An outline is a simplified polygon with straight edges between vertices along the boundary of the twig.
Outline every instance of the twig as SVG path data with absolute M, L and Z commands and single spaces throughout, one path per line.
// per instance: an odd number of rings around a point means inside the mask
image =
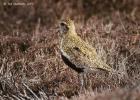
M 119 20 L 125 32 L 126 34 L 127 32 L 123 23 L 120 16 L 120 15 L 119 11 L 118 14 Z
M 36 99 L 39 100 L 38 96 L 28 87 L 25 83 L 22 84 L 36 97 L 34 98 L 38 98 Z

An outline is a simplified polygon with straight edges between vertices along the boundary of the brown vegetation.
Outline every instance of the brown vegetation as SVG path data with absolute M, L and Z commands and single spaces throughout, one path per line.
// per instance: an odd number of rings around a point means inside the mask
M 88 98 L 89 100 L 95 98 L 95 100 L 111 100 L 111 98 L 123 98 L 123 100 L 127 100 L 131 96 L 130 100 L 135 100 L 139 98 L 140 94 L 139 83 L 140 85 L 140 67 L 139 69 L 140 61 L 140 13 L 139 0 L 106 0 L 108 1 L 100 0 L 74 0 L 68 0 L 70 1 L 63 0 L 59 1 L 55 0 L 34 0 L 32 6 L 4 6 L 3 3 L 6 0 L 1 0 L 0 3 L 0 98 L 3 99 L 37 99 L 41 98 L 45 100 L 46 99 L 65 99 L 70 98 L 75 99 Z M 77 73 L 66 66 L 61 59 L 60 54 L 58 40 L 58 34 L 56 27 L 59 19 L 66 17 L 66 16 L 70 16 L 75 20 L 77 29 L 77 33 L 86 41 L 95 46 L 102 59 L 115 69 L 124 73 L 124 76 L 111 75 L 106 73 L 102 73 L 89 74 L 88 79 L 89 85 L 87 86 L 87 92 L 84 94 L 79 94 L 80 82 L 79 84 Z M 14 2 L 22 2 L 18 0 L 14 0 Z M 23 2 L 28 2 L 25 0 L 23 0 Z

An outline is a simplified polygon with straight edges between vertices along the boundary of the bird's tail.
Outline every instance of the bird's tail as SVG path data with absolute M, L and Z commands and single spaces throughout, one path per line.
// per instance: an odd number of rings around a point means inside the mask
M 109 72 L 112 72 L 113 70 L 114 69 L 102 61 L 99 61 L 99 60 L 95 63 L 97 64 L 99 68 L 103 69 Z
M 105 63 L 104 62 L 103 66 L 107 71 L 112 72 L 115 70 L 110 66 Z
M 124 73 L 117 70 L 116 70 L 108 65 L 106 64 L 104 64 L 106 70 L 112 73 L 113 74 L 115 74 L 123 76 Z

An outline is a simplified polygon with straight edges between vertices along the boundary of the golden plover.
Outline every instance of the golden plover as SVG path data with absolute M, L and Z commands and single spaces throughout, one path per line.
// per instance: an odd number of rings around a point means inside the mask
M 98 69 L 102 69 L 108 71 L 113 71 L 113 68 L 112 68 L 102 61 L 98 55 L 95 48 L 94 48 L 90 45 L 81 39 L 77 34 L 75 28 L 74 21 L 70 19 L 66 19 L 66 20 L 61 21 L 59 26 L 60 30 L 60 49 L 62 58 L 65 63 L 70 67 L 79 73 L 85 73 L 93 71 L 97 71 Z M 82 83 L 81 83 L 83 86 L 83 81 L 85 80 L 81 80 Z

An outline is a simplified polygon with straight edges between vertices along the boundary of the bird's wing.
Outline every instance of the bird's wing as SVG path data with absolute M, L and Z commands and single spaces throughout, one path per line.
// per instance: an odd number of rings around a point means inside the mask
M 98 55 L 95 48 L 94 48 L 90 45 L 84 42 L 81 44 L 83 46 L 85 50 L 81 49 L 81 52 L 84 52 L 85 56 L 86 55 L 85 59 L 89 59 L 91 64 L 91 66 L 89 67 L 93 68 L 102 69 L 108 71 L 114 71 L 114 69 L 106 64 L 106 63 L 102 61 L 100 57 Z
M 74 47 L 69 49 L 71 53 L 70 55 L 70 59 L 69 60 L 73 63 L 79 68 L 84 68 L 82 69 L 89 67 L 90 65 L 89 60 L 84 56 L 84 52 L 83 54 L 82 52 L 78 47 Z
M 80 62 L 84 63 L 82 64 L 84 65 L 88 67 L 90 67 L 88 68 L 93 70 L 97 69 L 101 69 L 109 71 L 112 71 L 113 69 L 101 60 L 96 51 L 96 49 L 84 42 L 83 43 L 81 42 L 79 42 L 83 44 L 81 44 L 82 48 L 81 48 L 78 46 L 73 47 L 73 48 L 72 52 L 78 56 L 79 60 L 82 60 Z
M 94 48 L 82 40 L 80 39 L 82 38 L 75 36 L 77 37 L 74 37 L 71 39 L 75 38 L 74 41 L 75 39 L 74 44 L 72 39 L 71 41 L 71 46 L 68 46 L 67 51 L 66 51 L 69 56 L 70 54 L 69 60 L 77 66 L 77 67 L 82 68 L 87 68 L 92 70 L 101 69 L 109 71 L 113 70 L 112 69 L 112 68 L 102 61 L 98 55 L 95 48 Z

